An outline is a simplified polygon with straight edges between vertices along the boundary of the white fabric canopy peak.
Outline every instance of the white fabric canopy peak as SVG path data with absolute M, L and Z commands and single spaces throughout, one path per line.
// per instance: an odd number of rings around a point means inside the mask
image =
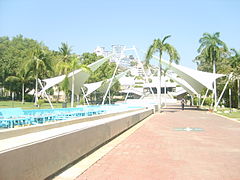
M 83 85 L 87 88 L 87 93 L 84 95 L 87 96 L 99 88 L 100 88 L 101 84 L 102 86 L 103 81 L 100 81 L 98 82 L 86 84 Z
M 81 90 L 81 88 L 86 81 L 89 77 L 90 76 L 90 72 L 84 72 L 83 70 L 79 69 L 68 74 L 69 84 L 69 90 L 71 90 L 72 82 L 72 78 L 74 74 L 74 94 L 80 94 Z M 41 89 L 40 93 L 47 90 L 48 89 L 62 82 L 66 76 L 67 75 L 63 75 L 52 78 L 42 80 L 46 83 L 46 84 L 42 90 Z M 93 72 L 99 68 L 102 64 L 108 60 L 114 55 L 112 54 L 95 62 L 87 66 L 93 71 Z
M 199 94 L 201 93 L 202 89 L 206 88 L 212 90 L 213 90 L 213 84 L 214 80 L 215 80 L 226 75 L 221 74 L 216 74 L 200 71 L 192 69 L 180 65 L 174 64 L 176 63 L 171 63 L 163 59 L 162 58 L 162 63 L 166 65 L 179 76 L 184 80 Z M 153 56 L 154 58 L 159 60 L 160 59 L 156 56 Z
M 87 88 L 87 92 L 85 96 L 89 95 L 90 94 L 96 90 L 99 89 L 100 92 L 104 93 L 107 89 L 109 85 L 109 84 L 111 81 L 111 79 L 106 79 L 108 80 L 96 82 L 94 83 L 85 84 L 83 85 Z M 112 82 L 111 87 L 122 77 L 126 75 L 126 73 L 130 70 L 126 70 L 128 71 L 125 71 L 115 76 Z
M 177 83 L 185 90 L 191 95 L 197 94 L 196 95 L 198 94 L 186 81 L 182 79 L 172 75 L 173 74 L 166 73 L 166 77 L 167 76 L 171 79 Z

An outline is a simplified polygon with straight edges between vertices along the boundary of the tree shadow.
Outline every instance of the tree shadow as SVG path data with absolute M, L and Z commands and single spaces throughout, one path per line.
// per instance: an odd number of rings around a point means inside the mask
M 170 105 L 172 106 L 163 108 L 163 111 L 166 112 L 175 112 L 182 111 L 182 108 L 180 105 Z M 184 110 L 183 111 L 208 111 L 208 109 L 201 109 L 196 106 L 187 106 L 189 105 L 185 106 Z

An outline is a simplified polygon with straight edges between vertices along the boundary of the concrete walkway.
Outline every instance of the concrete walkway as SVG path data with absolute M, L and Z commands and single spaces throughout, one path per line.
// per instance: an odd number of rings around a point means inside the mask
M 145 124 L 124 140 L 77 178 L 77 180 L 134 180 L 138 179 L 145 180 L 235 180 L 240 180 L 240 123 L 229 120 L 207 112 L 194 109 L 187 108 L 183 111 L 178 108 L 181 106 L 172 106 L 164 110 L 164 113 L 158 113 L 144 123 Z

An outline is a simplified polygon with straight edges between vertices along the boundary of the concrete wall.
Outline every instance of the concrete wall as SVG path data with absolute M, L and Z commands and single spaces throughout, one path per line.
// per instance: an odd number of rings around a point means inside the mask
M 44 179 L 45 178 L 94 149 L 98 147 L 110 139 L 132 126 L 147 117 L 153 113 L 153 108 L 130 113 L 128 116 L 115 117 L 110 121 L 105 123 L 90 127 L 86 129 L 70 132 L 67 134 L 62 135 L 24 146 L 9 150 L 0 153 L 0 180 L 13 180 L 17 179 L 32 180 Z
M 128 111 L 120 112 L 119 112 L 107 114 L 103 114 L 91 116 L 82 117 L 68 120 L 51 122 L 52 123 L 47 123 L 36 125 L 29 126 L 23 127 L 14 128 L 3 130 L 0 131 L 0 140 L 3 139 L 9 138 L 26 134 L 31 133 L 37 132 L 54 128 L 62 127 L 68 125 L 84 122 L 89 121 L 106 118 L 108 117 L 115 116 L 121 114 L 132 112 L 139 110 L 140 109 L 136 109 Z

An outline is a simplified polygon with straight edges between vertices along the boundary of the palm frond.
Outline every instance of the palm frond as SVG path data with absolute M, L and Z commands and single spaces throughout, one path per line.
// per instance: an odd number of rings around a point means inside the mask
M 18 82 L 22 80 L 18 77 L 16 76 L 8 76 L 5 81 L 8 82 Z
M 164 37 L 162 41 L 163 45 L 165 41 L 165 40 L 171 37 L 171 35 L 168 35 Z

